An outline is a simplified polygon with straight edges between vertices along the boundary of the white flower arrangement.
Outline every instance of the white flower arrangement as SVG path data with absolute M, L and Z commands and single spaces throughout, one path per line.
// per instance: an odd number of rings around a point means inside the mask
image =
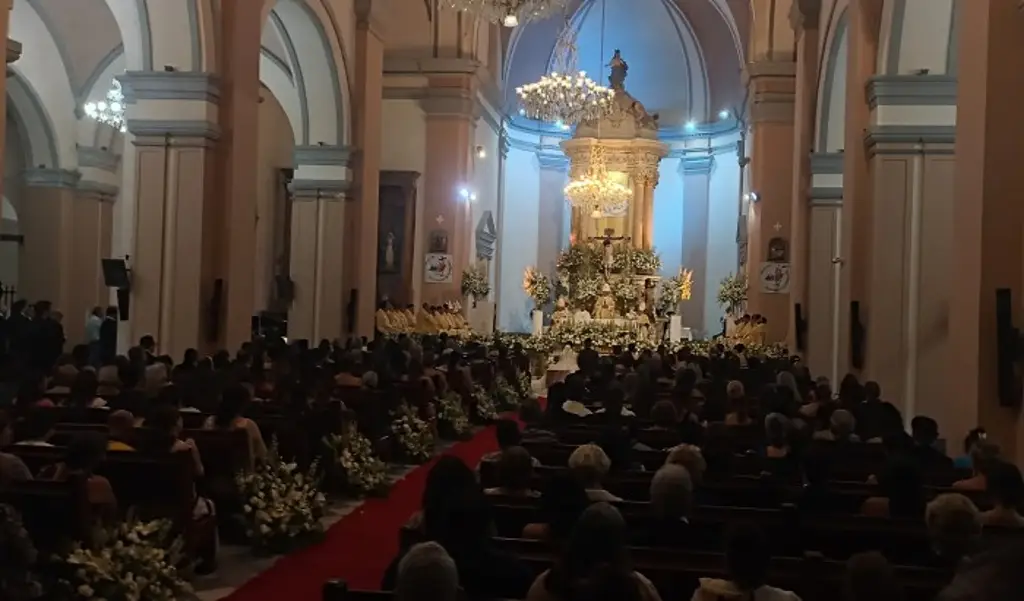
M 658 300 L 658 308 L 660 312 L 664 313 L 677 311 L 680 302 L 690 299 L 692 295 L 693 271 L 680 268 L 678 274 L 667 279 L 662 282 L 661 289 Z
M 445 425 L 449 428 L 451 433 L 458 437 L 468 434 L 471 430 L 471 424 L 462 403 L 461 397 L 456 393 L 452 391 L 448 391 L 443 397 L 439 399 L 437 405 L 438 409 L 437 414 L 437 418 L 440 423 Z
M 618 245 L 613 249 L 612 264 L 613 271 L 617 273 L 630 273 L 633 269 L 633 248 L 627 244 Z
M 623 277 L 612 281 L 612 294 L 621 313 L 626 313 L 636 308 L 637 303 L 641 297 L 641 292 L 635 281 L 627 277 Z
M 735 314 L 739 311 L 747 299 L 748 286 L 745 274 L 730 274 L 721 280 L 717 294 L 717 302 L 725 309 L 726 313 Z
M 632 268 L 636 273 L 649 275 L 657 273 L 661 268 L 662 264 L 661 260 L 655 249 L 646 249 L 642 248 L 633 250 L 631 254 Z
M 472 295 L 475 299 L 486 299 L 490 293 L 491 289 L 487 270 L 480 266 L 469 266 L 463 272 L 461 283 L 461 292 L 463 296 L 468 296 Z
M 472 395 L 475 401 L 475 414 L 481 420 L 489 422 L 498 419 L 499 416 L 495 400 L 484 388 L 475 383 Z
M 425 461 L 433 455 L 435 448 L 435 440 L 429 424 L 417 416 L 409 406 L 402 404 L 392 415 L 392 423 L 391 430 L 405 456 L 414 461 Z
M 68 553 L 57 558 L 57 569 L 61 574 L 57 581 L 57 588 L 63 591 L 61 598 L 115 601 L 174 601 L 192 597 L 192 588 L 180 575 L 176 566 L 181 562 L 182 539 L 171 536 L 172 524 L 168 519 L 145 522 L 130 519 L 115 527 L 98 531 L 94 546 L 84 546 L 77 542 Z
M 572 282 L 571 289 L 571 298 L 576 308 L 585 308 L 591 306 L 595 300 L 599 295 L 603 281 L 600 277 L 587 275 L 578 278 Z
M 532 379 L 530 373 L 523 371 L 519 371 L 517 378 L 517 386 L 518 392 L 523 398 L 532 397 L 533 395 Z
M 315 460 L 306 473 L 300 472 L 295 462 L 285 462 L 279 457 L 276 440 L 271 446 L 267 459 L 255 471 L 236 473 L 235 481 L 244 503 L 243 514 L 246 524 L 246 531 L 253 549 L 262 552 L 284 552 L 303 540 L 324 533 L 320 520 L 326 506 L 326 498 L 318 489 L 317 464 Z
M 528 267 L 524 274 L 523 289 L 534 302 L 535 309 L 541 309 L 550 300 L 552 292 L 552 286 L 549 278 L 535 267 Z
M 324 441 L 327 446 L 333 450 L 336 464 L 345 472 L 347 485 L 355 493 L 361 495 L 378 491 L 387 481 L 387 464 L 375 455 L 371 441 L 361 434 L 355 426 L 348 425 L 344 434 L 332 434 L 325 437 Z
M 500 375 L 496 377 L 494 384 L 493 397 L 498 409 L 505 411 L 518 409 L 522 396 L 515 386 L 508 382 L 504 376 Z

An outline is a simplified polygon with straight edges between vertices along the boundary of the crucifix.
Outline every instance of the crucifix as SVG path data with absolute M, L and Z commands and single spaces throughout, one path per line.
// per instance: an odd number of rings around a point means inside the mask
M 628 242 L 632 239 L 627 236 L 614 236 L 615 230 L 612 228 L 605 228 L 603 237 L 593 237 L 588 239 L 591 241 L 602 241 L 604 258 L 603 265 L 606 277 L 610 274 L 613 264 L 613 243 L 623 241 Z

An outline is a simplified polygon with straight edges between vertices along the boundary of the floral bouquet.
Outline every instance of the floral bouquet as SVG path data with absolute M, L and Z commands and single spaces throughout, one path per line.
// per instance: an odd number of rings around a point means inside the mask
M 591 306 L 600 293 L 602 282 L 601 277 L 589 276 L 583 276 L 574 281 L 572 287 L 572 295 L 571 299 L 578 308 L 586 308 Z
M 474 385 L 474 389 L 472 394 L 474 401 L 474 411 L 477 418 L 484 422 L 491 422 L 495 420 L 499 417 L 495 400 L 484 388 L 479 385 Z
M 459 395 L 449 390 L 443 397 L 439 399 L 437 405 L 438 409 L 437 416 L 439 429 L 451 434 L 451 438 L 460 439 L 471 432 L 471 425 Z
M 261 553 L 283 553 L 322 535 L 323 527 L 320 521 L 326 506 L 326 497 L 318 490 L 317 461 L 313 462 L 308 471 L 304 473 L 298 470 L 295 462 L 286 463 L 280 458 L 276 441 L 272 444 L 267 460 L 252 472 L 239 472 L 234 479 L 244 501 L 243 514 L 250 543 L 254 550 Z
M 637 303 L 641 298 L 641 293 L 638 287 L 634 281 L 628 278 L 621 278 L 612 282 L 612 294 L 621 313 L 625 314 L 637 307 Z
M 142 522 L 131 518 L 115 527 L 99 531 L 94 546 L 84 546 L 77 542 L 68 553 L 57 558 L 55 568 L 60 574 L 57 581 L 57 598 L 88 599 L 111 601 L 175 601 L 192 597 L 192 587 L 181 577 L 176 566 L 182 561 L 182 540 L 171 535 L 172 523 L 168 520 Z
M 727 314 L 735 315 L 746 301 L 748 287 L 745 275 L 741 274 L 730 274 L 721 280 L 717 294 L 717 301 L 725 310 Z
M 693 271 L 680 268 L 679 274 L 663 281 L 660 294 L 658 300 L 658 306 L 659 312 L 663 313 L 674 312 L 678 310 L 678 306 L 681 301 L 689 300 L 692 295 L 692 279 Z
M 33 571 L 39 555 L 30 536 L 24 527 L 19 512 L 9 505 L 0 504 L 0 555 L 4 560 L 0 565 L 0 589 L 3 593 L 3 599 L 11 601 L 28 601 L 42 597 L 43 590 Z
M 392 415 L 392 423 L 391 430 L 404 456 L 412 462 L 423 462 L 427 460 L 433 455 L 435 448 L 435 440 L 429 424 L 417 416 L 408 405 L 402 404 Z
M 626 244 L 615 246 L 612 258 L 612 270 L 617 273 L 630 273 L 633 269 L 633 248 Z
M 498 409 L 504 411 L 517 410 L 520 404 L 520 399 L 526 395 L 521 395 L 517 388 L 510 383 L 504 376 L 500 375 L 495 380 L 494 384 L 493 397 Z
M 461 292 L 463 296 L 471 296 L 475 299 L 486 299 L 491 290 L 489 279 L 489 275 L 485 269 L 479 266 L 470 266 L 464 270 L 461 283 Z
M 531 374 L 526 371 L 520 371 L 517 376 L 516 389 L 521 398 L 527 398 L 533 395 L 532 381 Z
M 362 495 L 380 492 L 387 482 L 387 464 L 375 455 L 371 441 L 359 432 L 355 426 L 348 425 L 344 434 L 332 434 L 325 437 L 324 442 L 334 453 L 335 465 L 344 471 L 347 487 L 355 494 Z
M 662 263 L 660 257 L 654 249 L 634 249 L 631 254 L 633 270 L 638 274 L 651 275 L 657 273 L 661 268 Z
M 523 289 L 534 302 L 535 309 L 540 310 L 550 300 L 552 292 L 552 287 L 550 279 L 544 274 L 534 267 L 528 267 L 524 275 Z

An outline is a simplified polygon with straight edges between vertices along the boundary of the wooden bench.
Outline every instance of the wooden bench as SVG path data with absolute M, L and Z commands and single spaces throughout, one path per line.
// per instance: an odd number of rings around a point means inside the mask
M 81 481 L 54 482 L 50 481 L 21 481 L 7 483 L 0 487 L 0 503 L 9 504 L 21 514 L 23 525 L 29 533 L 37 549 L 43 553 L 60 552 L 69 542 L 89 540 L 95 520 L 88 500 L 85 483 Z

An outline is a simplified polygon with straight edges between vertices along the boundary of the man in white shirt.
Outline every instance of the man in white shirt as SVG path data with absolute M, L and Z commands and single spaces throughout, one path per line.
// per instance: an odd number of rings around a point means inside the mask
M 86 342 L 89 348 L 90 354 L 90 363 L 98 368 L 101 362 L 100 353 L 100 331 L 104 320 L 103 309 L 97 305 L 92 310 L 88 316 L 85 324 Z

